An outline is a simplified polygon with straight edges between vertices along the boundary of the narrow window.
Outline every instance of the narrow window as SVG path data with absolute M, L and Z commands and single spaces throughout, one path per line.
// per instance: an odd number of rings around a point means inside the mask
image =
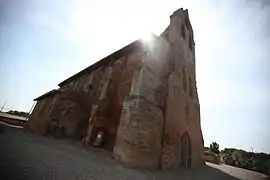
M 187 80 L 185 79 L 183 79 L 183 89 L 186 93 L 187 91 Z
M 185 40 L 186 35 L 185 28 L 185 27 L 182 23 L 182 29 L 181 30 L 183 39 Z
M 91 82 L 87 81 L 84 86 L 84 89 L 85 93 L 88 93 L 89 87 L 90 87 L 90 83 Z
M 187 91 L 187 79 L 184 67 L 182 70 L 182 76 L 183 80 L 182 78 L 183 85 L 183 89 L 186 93 Z
M 193 38 L 189 37 L 189 47 L 191 51 L 192 49 L 192 39 Z
M 189 94 L 192 99 L 193 97 L 193 84 L 191 78 L 189 78 Z
M 187 17 L 185 20 L 185 23 L 188 30 L 189 28 L 189 21 Z
M 187 122 L 189 119 L 189 109 L 187 104 L 185 107 L 185 118 Z

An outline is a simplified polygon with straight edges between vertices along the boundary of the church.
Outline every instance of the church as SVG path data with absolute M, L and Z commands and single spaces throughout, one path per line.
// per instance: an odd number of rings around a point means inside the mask
M 151 41 L 137 40 L 88 67 L 58 84 L 59 88 L 46 93 L 34 99 L 36 103 L 26 127 L 34 133 L 42 135 L 60 134 L 67 138 L 73 138 L 81 141 L 88 146 L 94 145 L 99 137 L 100 141 L 98 147 L 111 151 L 114 157 L 122 163 L 132 167 L 165 169 L 180 167 L 192 168 L 204 165 L 204 142 L 202 134 L 200 118 L 200 107 L 196 84 L 195 61 L 195 47 L 193 31 L 189 18 L 188 11 L 181 8 L 173 13 L 170 17 L 170 24 L 160 36 L 151 35 Z

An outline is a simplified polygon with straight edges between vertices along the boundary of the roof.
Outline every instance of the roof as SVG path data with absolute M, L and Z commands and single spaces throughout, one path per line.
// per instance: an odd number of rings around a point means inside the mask
M 50 96 L 59 91 L 60 90 L 54 90 L 56 89 L 52 90 L 34 99 L 34 101 L 37 101 L 48 96 Z
M 72 76 L 62 82 L 57 85 L 60 87 L 61 87 L 68 83 L 76 78 L 80 77 L 87 73 L 94 71 L 103 66 L 113 62 L 122 57 L 125 55 L 129 54 L 143 47 L 143 42 L 139 39 L 135 41 L 126 46 L 119 50 L 106 57 L 91 65 L 83 70 Z
M 143 41 L 144 40 L 139 39 L 135 41 L 134 41 L 128 45 L 117 51 L 108 56 L 93 64 L 83 70 L 72 76 L 62 82 L 57 85 L 60 87 L 61 87 L 68 83 L 76 78 L 80 77 L 101 67 L 110 63 L 112 63 L 119 59 L 119 58 L 131 53 L 139 50 L 146 46 L 145 45 Z M 50 96 L 54 94 L 55 93 L 60 92 L 60 89 L 56 89 L 58 90 L 52 90 L 34 99 L 34 101 L 37 101 L 48 96 Z M 152 39 L 157 39 L 161 37 L 157 36 L 156 35 L 151 33 L 150 35 L 154 38 Z
M 27 118 L 25 117 L 20 116 L 16 115 L 8 114 L 9 113 L 0 112 L 0 117 L 3 117 L 13 119 L 25 121 L 27 121 Z

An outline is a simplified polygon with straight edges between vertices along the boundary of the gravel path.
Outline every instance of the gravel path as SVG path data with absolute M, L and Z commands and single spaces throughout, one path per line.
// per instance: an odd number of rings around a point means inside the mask
M 105 179 L 113 180 L 126 179 L 130 180 L 135 179 L 141 180 L 148 179 L 153 179 L 157 180 L 166 179 L 201 180 L 209 180 L 213 179 L 222 180 L 228 180 L 247 179 L 247 176 L 252 176 L 252 180 L 260 180 L 261 178 L 260 174 L 252 172 L 247 172 L 240 169 L 222 165 L 223 166 L 217 165 L 209 164 L 204 168 L 196 170 L 187 170 L 181 169 L 166 171 L 155 171 L 137 170 L 126 168 L 121 165 L 112 158 L 110 152 L 103 150 L 93 148 L 88 150 L 83 149 L 78 142 L 67 140 L 60 140 L 47 137 L 42 137 L 31 134 L 24 133 L 21 129 L 15 129 L 7 128 L 4 134 L 0 134 L 0 162 L 0 179 L 41 180 L 66 180 L 70 179 L 79 180 L 107 180 Z

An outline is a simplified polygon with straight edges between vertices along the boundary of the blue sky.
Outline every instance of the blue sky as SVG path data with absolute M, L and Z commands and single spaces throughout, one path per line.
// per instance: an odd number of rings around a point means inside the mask
M 175 10 L 181 7 L 188 8 L 195 35 L 196 51 L 196 64 L 197 82 L 201 107 L 201 123 L 206 146 L 209 146 L 210 142 L 216 141 L 220 144 L 221 148 L 228 147 L 242 148 L 248 150 L 262 151 L 270 153 L 270 133 L 269 128 L 270 110 L 270 3 L 266 0 L 207 0 L 203 1 L 197 0 L 152 0 L 144 1 L 140 0 L 132 1 L 117 0 L 113 1 L 106 0 L 93 0 L 89 1 L 83 0 L 49 0 L 45 1 L 31 0 L 1 0 L 0 8 L 0 106 L 7 100 L 6 109 L 15 109 L 25 111 L 29 111 L 35 97 L 57 87 L 58 83 L 107 55 L 149 32 L 159 34 L 169 25 L 169 16 Z

